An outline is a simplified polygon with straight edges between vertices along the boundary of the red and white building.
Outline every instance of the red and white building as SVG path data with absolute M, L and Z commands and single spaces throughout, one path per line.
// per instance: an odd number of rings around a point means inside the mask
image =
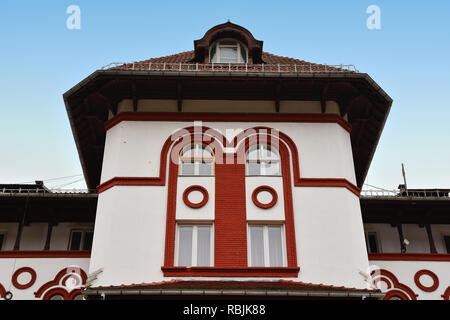
M 191 297 L 195 295 L 295 299 L 308 298 L 365 299 L 450 299 L 450 199 L 448 190 L 400 190 L 395 193 L 360 193 L 392 102 L 391 98 L 367 75 L 349 66 L 327 66 L 274 55 L 263 51 L 263 43 L 244 28 L 229 22 L 209 29 L 202 38 L 194 41 L 194 50 L 139 62 L 110 65 L 95 72 L 66 93 L 64 98 L 88 188 L 97 191 L 85 193 L 59 193 L 48 190 L 40 183 L 32 186 L 0 185 L 0 296 L 15 299 L 114 299 L 171 296 Z

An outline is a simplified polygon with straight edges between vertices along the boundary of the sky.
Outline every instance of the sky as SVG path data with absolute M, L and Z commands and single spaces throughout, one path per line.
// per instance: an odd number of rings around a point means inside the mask
M 193 50 L 193 40 L 201 38 L 208 29 L 227 20 L 245 27 L 257 38 L 264 41 L 263 51 L 317 63 L 336 64 L 353 64 L 361 72 L 367 73 L 392 97 L 394 101 L 366 180 L 369 185 L 392 190 L 402 183 L 401 164 L 405 164 L 408 188 L 450 188 L 450 58 L 450 0 L 420 1 L 343 0 L 291 1 L 241 1 L 229 0 L 225 2 L 203 1 L 165 1 L 43 0 L 39 1 L 1 0 L 0 9 L 0 183 L 20 183 L 43 179 L 49 187 L 85 188 L 81 166 L 63 100 L 61 95 L 96 70 L 112 62 L 131 62 Z M 71 14 L 66 13 L 71 4 L 80 7 L 80 29 L 69 29 L 66 23 Z M 371 4 L 380 7 L 380 29 L 369 29 L 366 23 L 371 14 L 366 12 Z

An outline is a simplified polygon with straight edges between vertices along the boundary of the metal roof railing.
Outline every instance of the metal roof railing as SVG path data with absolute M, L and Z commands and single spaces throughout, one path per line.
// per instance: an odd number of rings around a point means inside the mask
M 211 72 L 242 72 L 246 73 L 255 72 L 282 73 L 304 73 L 327 72 L 359 72 L 354 65 L 325 65 L 311 63 L 293 64 L 247 64 L 215 63 L 177 63 L 155 62 L 136 62 L 132 63 L 111 63 L 101 68 L 101 70 L 116 70 L 139 71 L 163 71 L 186 72 L 202 72 L 206 71 Z
M 450 200 L 450 189 L 399 189 L 395 190 L 375 189 L 366 189 L 361 191 L 361 197 L 375 197 L 384 198 L 388 197 L 395 198 L 433 198 L 446 199 Z
M 59 188 L 52 189 L 48 189 L 36 188 L 32 189 L 12 188 L 0 188 L 0 194 L 80 194 L 97 193 L 96 189 L 91 190 L 87 189 L 57 189 Z

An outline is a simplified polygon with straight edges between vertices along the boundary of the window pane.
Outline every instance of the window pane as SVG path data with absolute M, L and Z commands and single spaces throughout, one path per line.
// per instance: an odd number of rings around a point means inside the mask
M 270 266 L 273 267 L 282 267 L 283 265 L 282 250 L 282 236 L 281 227 L 276 226 L 278 227 L 268 227 L 269 246 L 269 250 Z
M 263 173 L 264 171 L 264 175 L 278 175 L 280 174 L 279 169 L 279 162 L 270 161 L 266 161 L 261 163 L 264 168 Z
M 378 247 L 377 237 L 376 233 L 369 233 L 368 236 L 369 248 L 369 252 L 372 253 L 377 253 L 379 252 Z
M 261 173 L 261 164 L 258 162 L 248 162 L 248 175 L 260 175 Z
M 221 63 L 236 63 L 237 61 L 237 48 L 220 47 L 221 57 Z
M 211 239 L 211 227 L 207 226 L 198 227 L 197 248 L 197 266 L 210 266 L 210 261 Z
M 64 298 L 60 295 L 53 295 L 53 296 L 48 299 L 50 300 L 64 300 Z
M 192 264 L 192 241 L 193 227 L 191 226 L 182 226 L 184 227 L 179 227 L 179 238 L 178 242 L 179 246 L 178 259 L 178 266 L 185 266 L 190 267 Z
M 91 250 L 92 248 L 93 236 L 93 232 L 86 232 L 85 235 L 83 246 L 83 250 Z
M 70 250 L 80 250 L 81 240 L 82 233 L 80 232 L 73 232 L 72 235 L 71 241 Z
M 211 48 L 210 55 L 210 62 L 213 63 L 217 62 L 216 59 L 217 61 L 216 52 L 216 45 L 215 45 Z
M 252 226 L 251 228 L 250 226 L 251 248 L 251 258 L 252 266 L 255 267 L 264 267 L 264 246 L 263 231 L 263 227 L 257 226 Z
M 4 237 L 5 237 L 4 234 L 0 234 L 0 249 L 1 251 L 3 247 Z
M 192 161 L 188 160 L 183 160 L 181 164 L 181 174 L 184 175 L 194 175 L 195 173 L 195 169 L 194 164 Z
M 255 149 L 250 150 L 248 153 L 247 159 L 249 159 L 256 160 L 260 158 L 259 155 L 259 150 L 255 148 Z
M 447 253 L 449 253 L 450 255 L 450 236 L 445 236 L 444 239 L 447 251 Z
M 187 148 L 186 148 L 183 153 L 182 156 L 185 157 L 194 156 L 195 154 L 195 150 L 194 146 L 192 146 Z
M 199 167 L 199 175 L 212 175 L 212 162 L 207 161 L 203 161 L 198 163 Z

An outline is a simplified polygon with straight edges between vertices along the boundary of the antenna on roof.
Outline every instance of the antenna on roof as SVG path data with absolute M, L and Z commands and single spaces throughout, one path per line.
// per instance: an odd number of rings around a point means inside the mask
M 408 191 L 406 179 L 406 176 L 404 164 L 402 162 L 402 172 L 404 183 L 404 187 L 406 191 L 406 195 L 408 196 Z

